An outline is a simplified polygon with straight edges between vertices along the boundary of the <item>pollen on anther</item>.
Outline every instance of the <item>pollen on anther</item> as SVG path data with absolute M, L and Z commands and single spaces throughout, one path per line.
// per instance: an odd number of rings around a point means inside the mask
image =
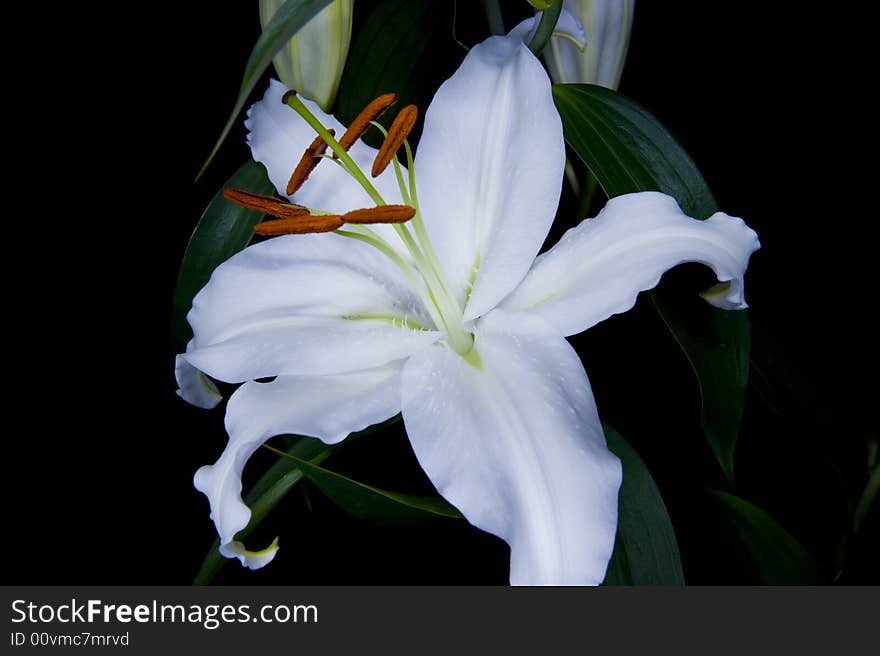
M 313 141 L 304 152 L 293 172 L 286 186 L 285 193 L 289 196 L 293 195 L 305 182 L 311 173 L 319 163 L 328 146 L 328 145 L 319 134 Z M 331 136 L 335 136 L 335 130 L 331 128 L 327 130 Z
M 369 103 L 358 115 L 352 122 L 346 131 L 339 140 L 339 144 L 344 150 L 348 151 L 351 147 L 364 133 L 370 126 L 372 121 L 376 120 L 382 116 L 386 110 L 396 102 L 397 98 L 396 94 L 391 93 L 381 95 Z M 335 152 L 333 156 L 335 160 L 338 156 Z
M 373 162 L 371 174 L 374 178 L 380 175 L 387 167 L 411 131 L 417 118 L 417 109 L 415 105 L 408 105 L 399 112 L 389 128 L 388 133 Z
M 265 221 L 254 226 L 253 231 L 259 235 L 272 237 L 290 234 L 305 234 L 330 232 L 342 227 L 343 221 L 339 215 L 310 215 L 286 219 L 281 219 Z
M 284 219 L 291 219 L 309 215 L 309 211 L 302 207 L 290 204 L 276 197 L 257 194 L 231 188 L 227 188 L 222 191 L 223 198 L 240 206 Z
M 348 212 L 342 216 L 342 220 L 346 223 L 362 224 L 385 223 L 402 223 L 408 221 L 414 217 L 416 212 L 413 207 L 406 205 L 385 205 L 376 207 L 359 209 Z

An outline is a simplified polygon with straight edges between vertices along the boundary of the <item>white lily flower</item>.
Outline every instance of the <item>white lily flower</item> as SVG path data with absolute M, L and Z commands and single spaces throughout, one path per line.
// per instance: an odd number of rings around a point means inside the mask
M 558 27 L 556 29 L 569 36 L 552 36 L 543 53 L 552 80 L 557 83 L 590 83 L 617 90 L 620 81 L 627 52 L 635 5 L 635 0 L 564 0 L 563 13 L 559 25 L 563 25 L 566 11 L 577 18 L 583 30 L 583 38 L 572 36 L 573 30 Z
M 439 88 L 428 110 L 415 162 L 368 181 L 361 171 L 377 154 L 360 140 L 346 154 L 327 130 L 343 133 L 344 127 L 312 103 L 291 97 L 277 81 L 249 111 L 249 142 L 254 158 L 265 165 L 276 188 L 283 192 L 301 151 L 320 132 L 340 160 L 322 162 L 289 201 L 339 215 L 370 204 L 409 204 L 415 214 L 409 224 L 354 226 L 323 234 L 285 235 L 251 246 L 222 264 L 195 299 L 189 317 L 196 338 L 183 359 L 213 378 L 241 385 L 230 398 L 225 417 L 230 440 L 217 462 L 196 472 L 195 486 L 208 496 L 224 553 L 253 568 L 266 564 L 275 551 L 249 552 L 233 539 L 251 517 L 241 498 L 241 473 L 249 457 L 270 436 L 287 433 L 310 435 L 330 443 L 401 412 L 416 456 L 436 488 L 472 524 L 504 539 L 511 546 L 510 581 L 514 584 L 598 584 L 603 580 L 615 539 L 621 466 L 606 444 L 590 385 L 580 360 L 565 338 L 633 306 L 639 292 L 654 287 L 665 269 L 693 260 L 710 266 L 726 287 L 708 301 L 728 309 L 744 308 L 743 275 L 758 238 L 741 220 L 719 213 L 705 222 L 686 217 L 672 198 L 653 191 L 614 198 L 599 215 L 568 231 L 555 247 L 536 258 L 558 207 L 565 162 L 562 128 L 545 71 L 517 35 L 491 38 L 471 49 L 458 71 Z
M 353 0 L 334 0 L 297 32 L 273 59 L 273 64 L 280 79 L 283 83 L 316 102 L 324 109 L 329 109 L 335 99 L 345 65 L 351 37 L 353 10 Z M 259 7 L 262 28 L 266 27 L 285 0 L 260 0 Z

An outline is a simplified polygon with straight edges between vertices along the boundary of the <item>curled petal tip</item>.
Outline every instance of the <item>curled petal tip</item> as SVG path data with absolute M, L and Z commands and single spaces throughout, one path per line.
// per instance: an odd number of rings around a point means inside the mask
M 279 540 L 277 536 L 270 545 L 264 549 L 259 551 L 251 551 L 246 549 L 243 543 L 237 541 L 233 541 L 222 545 L 218 548 L 222 556 L 229 558 L 237 558 L 243 566 L 253 570 L 259 569 L 270 563 L 274 558 L 279 548 L 278 543 Z
M 177 355 L 175 362 L 175 376 L 178 386 L 177 395 L 190 404 L 203 409 L 211 409 L 217 406 L 222 400 L 222 396 L 214 383 L 200 371 L 187 362 L 183 355 Z

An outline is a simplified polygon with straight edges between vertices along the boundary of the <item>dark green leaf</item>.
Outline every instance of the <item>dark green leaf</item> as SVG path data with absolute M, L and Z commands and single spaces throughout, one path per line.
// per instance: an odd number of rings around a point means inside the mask
M 199 172 L 197 179 L 203 174 L 224 141 L 245 103 L 262 75 L 270 64 L 273 58 L 296 33 L 333 0 L 287 0 L 277 11 L 258 39 L 247 61 L 239 93 L 230 116 L 210 154 Z
M 385 526 L 396 526 L 437 518 L 462 518 L 461 513 L 440 497 L 414 495 L 388 491 L 361 483 L 291 455 L 288 456 L 315 485 L 333 502 L 356 517 Z
M 596 176 L 608 198 L 628 193 L 651 190 L 664 192 L 676 198 L 684 211 L 694 218 L 706 219 L 718 209 L 713 196 L 693 161 L 656 118 L 636 103 L 608 89 L 591 85 L 553 85 L 553 96 L 562 119 L 566 141 Z M 699 382 L 702 399 L 702 425 L 708 441 L 728 479 L 733 480 L 734 452 L 744 407 L 749 368 L 749 320 L 746 312 L 724 312 L 695 299 L 681 299 L 656 291 L 653 297 L 663 319 L 689 359 Z
M 669 516 L 658 489 L 644 463 L 635 451 L 616 430 L 604 423 L 604 429 L 609 449 L 619 457 L 623 466 L 623 480 L 619 496 L 618 529 L 614 550 L 604 585 L 685 585 L 676 538 Z
M 721 537 L 725 545 L 735 553 L 739 562 L 755 582 L 773 585 L 812 584 L 818 582 L 820 577 L 819 566 L 813 557 L 793 536 L 767 513 L 751 503 L 735 495 L 709 488 L 709 496 L 723 511 L 724 522 L 721 526 Z
M 706 219 L 718 209 L 714 198 L 692 159 L 655 117 L 633 101 L 615 92 L 600 86 L 577 84 L 553 85 L 554 100 L 561 116 L 566 141 L 596 176 L 608 197 L 639 191 L 661 191 L 675 197 L 685 212 L 696 218 Z
M 449 45 L 444 38 L 451 30 L 451 8 L 447 3 L 406 0 L 384 0 L 379 2 L 353 41 L 338 95 L 337 116 L 345 124 L 349 123 L 369 102 L 382 93 L 394 92 L 399 95 L 397 108 L 412 103 L 420 105 L 432 95 L 447 71 L 437 71 L 440 55 Z M 380 120 L 387 127 L 395 112 L 391 110 Z M 364 135 L 367 142 L 379 138 L 377 130 Z
M 747 314 L 742 311 L 724 311 L 699 301 L 691 302 L 660 291 L 652 296 L 660 315 L 686 355 L 697 376 L 702 400 L 701 416 L 703 430 L 728 479 L 733 482 L 735 449 L 744 408 L 750 369 L 750 327 Z
M 207 283 L 213 270 L 221 263 L 248 245 L 253 235 L 253 228 L 263 217 L 262 213 L 246 209 L 227 201 L 220 196 L 222 189 L 215 196 L 204 212 L 189 242 L 182 261 L 173 298 L 172 321 L 172 334 L 174 346 L 177 352 L 182 352 L 192 335 L 186 317 L 196 293 Z M 271 194 L 274 190 L 261 164 L 250 161 L 242 166 L 225 184 L 223 188 L 232 187 L 260 194 Z

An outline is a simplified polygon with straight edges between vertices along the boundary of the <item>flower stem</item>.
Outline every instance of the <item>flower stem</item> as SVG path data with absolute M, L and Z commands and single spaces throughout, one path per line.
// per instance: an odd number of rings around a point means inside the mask
M 505 30 L 501 11 L 498 0 L 482 0 L 484 10 L 491 34 L 496 35 L 501 35 L 505 34 Z
M 563 0 L 551 0 L 550 4 L 543 12 L 541 16 L 540 22 L 534 36 L 528 45 L 529 49 L 534 53 L 536 57 L 540 56 L 555 29 L 558 20 L 562 9 Z

